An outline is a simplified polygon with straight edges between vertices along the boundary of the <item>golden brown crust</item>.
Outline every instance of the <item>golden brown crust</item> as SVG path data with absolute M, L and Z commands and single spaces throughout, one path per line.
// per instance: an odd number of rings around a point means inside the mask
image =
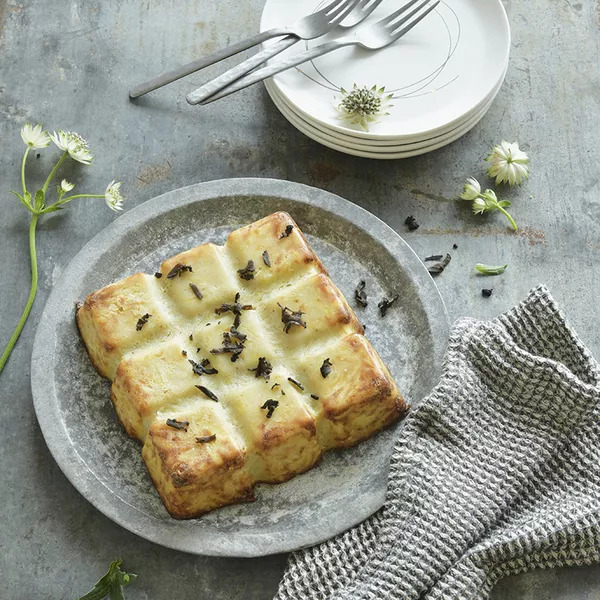
M 289 214 L 281 211 L 230 233 L 225 245 L 204 244 L 163 261 L 157 277 L 138 273 L 90 294 L 76 314 L 78 328 L 97 372 L 112 380 L 111 401 L 127 434 L 143 442 L 142 455 L 152 479 L 169 513 L 176 518 L 191 518 L 227 504 L 254 500 L 253 488 L 258 482 L 275 483 L 285 481 L 317 464 L 326 450 L 354 445 L 400 418 L 407 408 L 384 364 L 365 336 L 362 325 Z M 325 378 L 320 369 L 326 357 L 332 367 Z M 265 358 L 271 367 L 265 375 L 258 367 Z M 291 312 L 296 315 L 294 324 L 285 321 Z
M 235 433 L 225 419 L 224 411 L 218 406 L 205 404 L 194 411 L 176 413 L 175 421 L 187 424 L 184 429 L 178 429 L 167 424 L 167 419 L 156 420 L 150 428 L 142 452 L 147 467 L 168 511 L 177 518 L 189 518 L 230 503 L 242 501 L 252 497 L 252 481 L 248 473 L 246 450 L 239 442 Z M 199 443 L 198 438 L 215 435 L 212 441 Z

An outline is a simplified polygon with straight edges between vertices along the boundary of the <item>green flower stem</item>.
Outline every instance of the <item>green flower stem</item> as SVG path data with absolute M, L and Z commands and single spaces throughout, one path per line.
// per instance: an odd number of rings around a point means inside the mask
M 57 207 L 61 206 L 75 199 L 82 198 L 105 198 L 105 194 L 78 194 L 73 196 L 65 197 L 61 197 L 58 201 L 53 204 L 48 206 L 41 211 L 43 213 L 48 213 L 57 210 Z
M 26 322 L 34 302 L 36 296 L 38 283 L 38 275 L 35 236 L 37 223 L 40 214 L 33 214 L 30 222 L 29 231 L 29 241 L 31 268 L 31 285 L 28 299 L 20 319 L 14 332 L 0 358 L 0 373 L 1 373 L 17 341 Z
M 515 221 L 509 213 L 502 207 L 498 205 L 497 208 L 502 214 L 504 214 L 509 221 L 514 231 L 517 231 L 518 227 Z
M 23 157 L 21 169 L 21 176 L 22 190 L 23 198 L 27 197 L 26 196 L 27 188 L 26 190 L 25 175 L 25 167 L 28 154 L 30 150 L 30 146 L 27 146 Z
M 105 198 L 105 194 L 79 194 L 71 196 L 64 198 L 62 198 L 61 203 L 66 203 L 72 200 L 79 198 Z
M 68 155 L 68 151 L 64 151 L 63 154 L 49 174 L 42 188 L 42 192 L 45 194 L 50 183 L 56 172 L 62 163 Z

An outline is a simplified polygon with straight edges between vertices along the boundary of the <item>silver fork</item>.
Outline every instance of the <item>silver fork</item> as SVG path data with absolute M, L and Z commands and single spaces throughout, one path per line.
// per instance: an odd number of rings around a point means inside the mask
M 211 96 L 248 73 L 257 67 L 298 42 L 299 38 L 295 36 L 288 36 L 271 45 L 219 76 L 203 85 L 188 96 L 188 103 L 197 104 L 202 102 Z M 335 19 L 337 26 L 328 30 L 332 32 L 344 33 L 344 29 L 353 28 L 369 16 L 383 0 L 359 0 L 352 10 Z
M 409 31 L 432 11 L 436 8 L 440 0 L 410 0 L 407 4 L 387 17 L 375 23 L 364 23 L 357 26 L 351 35 L 317 46 L 307 51 L 282 60 L 277 61 L 271 65 L 254 71 L 238 80 L 223 90 L 204 100 L 202 104 L 208 104 L 291 68 L 343 47 L 357 45 L 369 50 L 375 50 L 383 48 L 392 44 Z M 191 104 L 195 104 L 195 91 L 187 95 L 187 101 Z M 415 8 L 406 14 L 407 10 L 416 4 Z
M 152 91 L 188 75 L 273 38 L 281 36 L 291 36 L 296 41 L 300 39 L 313 39 L 325 34 L 344 18 L 360 0 L 334 0 L 322 9 L 312 14 L 299 19 L 289 26 L 271 29 L 229 46 L 214 53 L 170 71 L 162 74 L 155 78 L 136 86 L 130 90 L 129 97 L 133 99 Z

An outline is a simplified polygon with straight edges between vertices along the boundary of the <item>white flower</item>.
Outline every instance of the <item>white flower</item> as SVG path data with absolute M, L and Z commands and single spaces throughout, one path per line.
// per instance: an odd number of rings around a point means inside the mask
M 485 160 L 491 163 L 487 171 L 490 177 L 495 177 L 496 184 L 507 182 L 512 188 L 515 184 L 520 185 L 522 181 L 529 177 L 529 159 L 526 153 L 520 150 L 517 142 L 511 144 L 503 140 L 500 145 L 494 146 Z
M 41 130 L 43 125 L 39 124 L 34 127 L 30 124 L 26 124 L 21 128 L 20 134 L 24 143 L 29 147 L 33 149 L 39 149 L 47 147 L 50 142 L 50 138 L 47 132 Z
M 490 205 L 494 206 L 498 203 L 498 199 L 494 191 L 490 189 L 486 189 L 481 195 L 488 205 Z
M 340 114 L 340 118 L 347 121 L 352 124 L 360 125 L 364 131 L 368 131 L 368 123 L 377 122 L 379 117 L 388 115 L 387 109 L 391 106 L 389 102 L 394 94 L 384 95 L 385 87 L 377 88 L 376 84 L 369 89 L 365 86 L 360 88 L 354 83 L 352 91 L 348 92 L 343 88 L 340 90 L 342 94 L 341 98 L 336 108 Z
M 87 141 L 78 134 L 74 132 L 58 130 L 60 131 L 52 133 L 50 137 L 56 146 L 63 151 L 67 151 L 72 158 L 80 163 L 88 165 L 92 162 L 93 156 L 89 150 Z
M 60 189 L 61 187 L 62 192 L 66 193 L 70 191 L 75 187 L 73 183 L 69 182 L 65 179 L 64 178 L 61 182 Z
M 473 210 L 474 214 L 482 214 L 486 211 L 487 207 L 486 203 L 484 199 L 478 197 L 473 200 Z
M 116 212 L 122 210 L 122 204 L 124 199 L 120 192 L 121 182 L 115 182 L 113 179 L 108 185 L 105 192 L 105 199 L 106 203 L 110 209 Z
M 460 197 L 465 200 L 474 200 L 480 195 L 481 191 L 481 187 L 478 181 L 474 178 L 470 177 L 467 181 L 464 186 L 464 190 Z

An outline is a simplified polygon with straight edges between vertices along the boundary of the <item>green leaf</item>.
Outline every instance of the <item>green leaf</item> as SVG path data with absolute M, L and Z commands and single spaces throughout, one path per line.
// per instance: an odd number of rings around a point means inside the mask
M 30 206 L 31 206 L 31 195 L 27 190 L 24 195 L 25 202 Z
M 504 207 L 509 207 L 513 204 L 511 202 L 507 200 L 503 200 L 498 203 L 499 206 Z
M 110 590 L 109 575 L 110 571 L 106 575 L 102 577 L 86 595 L 82 596 L 79 600 L 100 600 L 104 598 L 108 594 Z
M 507 264 L 499 266 L 495 266 L 487 265 L 480 263 L 475 264 L 475 269 L 479 272 L 485 275 L 498 275 L 503 273 L 507 269 Z
M 44 205 L 45 194 L 43 190 L 42 191 L 41 189 L 36 192 L 34 202 L 34 209 L 37 210 L 41 210 Z
M 64 207 L 58 202 L 43 208 L 40 212 L 44 214 L 45 214 L 58 211 L 63 209 Z
M 79 600 L 100 600 L 104 598 L 108 595 L 111 600 L 124 600 L 123 587 L 127 585 L 136 578 L 136 574 L 130 574 L 125 572 L 120 569 L 122 562 L 120 558 L 111 563 L 108 571 L 94 586 L 87 594 L 79 598 Z
M 112 600 L 125 600 L 125 599 L 122 588 L 120 585 L 114 585 L 110 587 L 109 595 L 109 599 Z
M 31 210 L 31 208 L 29 205 L 22 196 L 18 193 L 12 190 L 9 191 L 16 196 L 25 207 L 29 210 Z

